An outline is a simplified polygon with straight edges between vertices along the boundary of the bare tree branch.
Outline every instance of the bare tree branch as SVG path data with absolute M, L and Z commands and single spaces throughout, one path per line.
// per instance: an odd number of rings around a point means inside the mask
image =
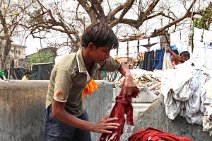
M 111 22 L 110 23 L 111 28 L 112 27 L 118 24 L 120 20 L 121 21 L 125 15 L 132 6 L 135 0 L 127 0 L 124 5 L 124 8 L 118 19 L 116 19 Z
M 197 0 L 193 0 L 189 7 L 184 15 L 179 18 L 175 19 L 170 17 L 171 16 L 168 16 L 163 13 L 158 13 L 158 15 L 161 15 L 168 18 L 172 20 L 173 21 L 164 26 L 158 29 L 155 29 L 153 33 L 147 37 L 146 38 L 154 37 L 159 35 L 163 34 L 163 30 L 164 31 L 170 27 L 177 24 L 178 23 L 179 23 L 185 19 L 187 18 L 191 18 L 191 10 L 196 1 Z M 141 25 L 142 25 L 139 21 L 135 20 L 128 19 L 124 19 L 120 22 L 123 23 L 128 24 L 136 28 Z M 120 41 L 136 40 L 137 39 L 141 36 L 140 35 L 136 35 L 134 36 L 130 36 L 129 38 L 121 39 Z M 156 16 L 152 15 L 154 16 L 150 16 L 143 20 L 150 20 L 148 19 L 153 18 Z M 197 12 L 193 12 L 193 15 L 202 13 L 199 11 Z M 140 25 L 137 25 L 138 24 Z
M 153 37 L 158 35 L 165 30 L 173 25 L 176 25 L 174 24 L 178 23 L 186 18 L 191 16 L 191 10 L 193 6 L 196 1 L 197 0 L 193 0 L 187 11 L 184 15 L 185 16 L 183 16 L 176 20 L 172 22 L 167 25 L 166 25 L 163 27 L 154 31 L 154 33 L 149 37 Z
M 92 24 L 93 23 L 97 21 L 97 12 L 96 14 L 88 3 L 87 1 L 83 0 L 77 0 L 81 6 L 82 6 L 89 16 L 91 20 Z
M 107 17 L 108 21 L 111 20 L 113 20 L 115 16 L 115 14 L 116 14 L 124 8 L 124 5 L 120 5 L 118 6 L 114 9 L 110 11 Z
M 93 9 L 93 11 L 97 11 L 95 13 L 97 14 L 97 18 L 99 19 L 103 19 L 104 21 L 105 17 L 105 14 L 103 9 L 101 5 L 102 1 L 96 0 L 90 0 L 91 2 L 91 9 Z

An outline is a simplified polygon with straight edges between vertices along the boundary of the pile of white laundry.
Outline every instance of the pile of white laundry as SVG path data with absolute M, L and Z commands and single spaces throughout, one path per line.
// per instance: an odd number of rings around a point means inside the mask
M 207 100 L 207 96 L 210 92 L 204 87 L 206 83 L 210 80 L 210 76 L 204 68 L 205 67 L 195 66 L 195 64 L 190 61 L 187 61 L 186 63 L 180 64 L 176 66 L 176 69 L 169 69 L 164 71 L 161 78 L 161 93 L 164 97 L 164 101 L 166 114 L 169 118 L 173 120 L 179 114 L 184 117 L 186 118 L 187 122 L 191 123 L 192 124 L 202 124 L 203 126 L 207 124 L 208 126 L 208 121 L 210 121 L 210 127 L 205 128 L 205 131 L 212 130 L 211 127 L 212 128 L 211 122 L 208 118 L 206 121 L 206 115 L 204 116 L 206 112 L 206 108 L 205 103 Z M 207 116 L 211 114 L 211 110 L 207 111 Z
M 186 118 L 187 122 L 194 124 L 198 124 L 203 125 L 203 131 L 207 131 L 212 137 L 212 86 L 211 88 L 212 82 L 212 71 L 210 74 L 202 65 L 195 64 L 190 61 L 187 61 L 182 64 L 176 65 L 176 69 L 169 69 L 161 71 L 159 70 L 153 72 L 144 70 L 138 69 L 131 70 L 134 80 L 138 87 L 143 88 L 141 87 L 146 87 L 152 92 L 157 95 L 162 94 L 164 98 L 164 101 L 166 114 L 170 119 L 174 120 L 178 114 Z M 121 77 L 115 82 L 117 87 L 121 87 L 123 82 L 125 78 Z
M 210 79 L 204 86 L 204 87 L 206 90 L 207 94 L 206 101 L 204 103 L 206 110 L 203 117 L 203 131 L 205 131 L 209 132 L 210 136 L 212 136 L 212 86 L 211 88 L 212 84 L 212 79 Z

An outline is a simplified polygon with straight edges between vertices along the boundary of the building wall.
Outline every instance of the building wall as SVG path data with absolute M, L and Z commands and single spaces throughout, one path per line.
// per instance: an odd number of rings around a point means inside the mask
M 11 49 L 9 53 L 10 57 L 11 57 L 18 59 L 24 59 L 26 56 L 25 51 L 26 47 L 24 46 L 17 45 L 13 45 L 12 44 Z
M 18 67 L 23 65 L 22 60 L 26 58 L 25 49 L 27 48 L 24 46 L 16 45 L 12 44 L 11 49 L 9 53 L 9 57 L 10 61 L 12 59 L 14 59 L 14 66 Z

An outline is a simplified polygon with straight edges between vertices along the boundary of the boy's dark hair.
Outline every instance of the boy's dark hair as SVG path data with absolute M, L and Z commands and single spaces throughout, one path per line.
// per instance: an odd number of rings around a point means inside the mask
M 180 56 L 182 56 L 182 55 L 189 58 L 187 59 L 190 59 L 190 53 L 188 51 L 184 51 L 180 53 Z
M 99 47 L 108 46 L 112 48 L 110 49 L 114 49 L 117 48 L 119 44 L 116 36 L 111 28 L 107 23 L 102 21 L 103 22 L 99 22 L 92 24 L 86 28 L 82 36 L 82 40 L 81 43 L 82 47 L 87 47 L 89 43 L 93 42 L 92 43 L 98 48 Z

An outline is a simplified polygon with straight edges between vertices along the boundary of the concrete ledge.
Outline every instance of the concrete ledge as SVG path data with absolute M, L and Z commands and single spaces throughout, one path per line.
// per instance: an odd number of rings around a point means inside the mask
M 45 102 L 46 93 L 47 91 L 48 81 L 38 81 L 40 80 L 34 81 L 24 81 L 18 80 L 20 81 L 0 81 L 0 136 L 0 140 L 3 141 L 42 141 L 44 133 L 43 134 L 44 129 L 43 122 L 44 124 Z
M 45 106 L 45 102 L 48 85 L 49 80 L 30 80 L 26 81 L 18 80 L 13 80 L 9 81 L 0 81 L 0 141 L 44 141 L 44 126 Z M 94 93 L 91 97 L 87 97 L 84 102 L 86 108 L 88 112 L 89 119 L 93 122 L 97 121 L 107 113 L 106 111 L 110 111 L 112 103 L 112 92 L 113 84 L 106 81 L 96 81 L 99 86 L 99 91 Z M 92 137 L 93 141 L 98 139 L 99 134 L 92 133 Z

